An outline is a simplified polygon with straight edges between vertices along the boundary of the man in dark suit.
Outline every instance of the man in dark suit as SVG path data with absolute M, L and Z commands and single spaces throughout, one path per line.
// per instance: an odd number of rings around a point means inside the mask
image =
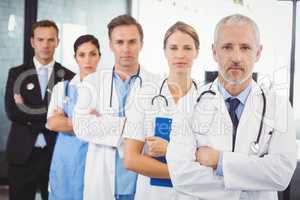
M 59 41 L 58 36 L 58 28 L 54 22 L 48 20 L 45 20 L 34 23 L 31 35 L 31 45 L 34 50 L 34 57 L 31 62 L 15 67 L 10 69 L 7 81 L 5 97 L 5 106 L 8 117 L 12 122 L 7 145 L 8 174 L 10 187 L 9 194 L 11 200 L 32 200 L 35 198 L 36 190 L 39 189 L 44 200 L 48 198 L 48 183 L 49 169 L 54 145 L 56 138 L 56 134 L 45 128 L 46 120 L 47 110 L 52 88 L 59 81 L 71 79 L 75 74 L 62 66 L 53 59 L 54 53 Z

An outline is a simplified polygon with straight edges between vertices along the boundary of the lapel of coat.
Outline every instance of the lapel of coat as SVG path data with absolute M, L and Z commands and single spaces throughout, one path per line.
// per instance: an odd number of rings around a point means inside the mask
M 254 141 L 258 133 L 260 120 L 261 120 L 262 106 L 261 102 L 262 100 L 260 87 L 258 85 L 255 81 L 252 81 L 252 87 L 249 95 L 246 101 L 246 103 L 240 119 L 237 131 L 236 142 L 236 151 L 240 151 L 239 152 L 249 150 L 246 148 L 245 150 L 245 145 L 238 145 L 241 144 L 246 144 L 245 140 L 246 141 Z M 251 127 L 251 131 L 249 131 L 250 126 Z
M 220 136 L 224 137 L 223 139 L 227 138 L 225 143 L 231 146 L 232 144 L 232 139 L 231 141 L 233 127 L 229 113 L 225 103 L 223 95 L 219 92 L 218 79 L 217 79 L 212 83 L 210 83 L 199 93 L 210 90 L 216 93 L 215 94 L 215 95 L 208 93 L 204 94 L 199 102 L 200 104 L 200 109 L 198 105 L 197 108 L 201 110 L 198 111 L 201 112 L 201 111 L 208 117 L 209 121 L 208 120 L 209 125 L 210 133 L 213 136 Z M 207 121 L 204 118 L 203 121 Z
M 33 90 L 34 94 L 34 96 L 42 101 L 42 98 L 40 85 L 38 77 L 38 74 L 35 66 L 33 62 L 33 60 L 32 60 L 26 65 L 27 67 L 26 72 L 24 73 L 28 73 L 30 76 L 28 77 L 32 77 L 30 79 L 26 79 L 26 85 L 30 84 L 33 84 L 34 86 Z M 27 86 L 26 87 L 26 89 L 28 89 Z
M 217 79 L 213 82 L 212 89 L 216 94 L 212 99 L 212 104 L 214 104 L 215 108 L 219 114 L 220 115 L 219 118 L 220 122 L 222 122 L 225 124 L 221 124 L 223 128 L 224 128 L 231 131 L 230 132 L 232 135 L 232 124 L 230 116 L 224 100 L 224 98 L 220 92 L 219 93 L 218 84 L 218 79 Z
M 55 84 L 61 81 L 64 81 L 64 77 L 66 72 L 62 69 L 60 64 L 56 62 L 54 63 L 53 69 L 48 82 L 45 96 L 43 100 L 44 101 L 50 102 L 51 94 L 53 88 Z
M 115 83 L 113 78 L 112 69 L 108 69 L 110 70 L 105 70 L 101 71 L 101 77 L 104 77 L 97 81 L 101 84 L 103 84 L 101 88 L 101 92 L 103 92 L 103 94 L 107 94 L 102 97 L 104 102 L 108 109 L 105 111 L 116 116 L 120 115 L 119 114 L 119 101 Z

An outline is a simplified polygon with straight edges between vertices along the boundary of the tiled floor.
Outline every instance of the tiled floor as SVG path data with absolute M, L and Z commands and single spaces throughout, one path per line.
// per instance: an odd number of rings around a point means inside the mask
M 8 195 L 8 188 L 9 190 L 8 186 L 2 186 L 1 184 L 0 189 L 0 200 L 9 200 Z M 42 199 L 39 193 L 37 193 L 36 196 L 35 200 L 42 200 Z

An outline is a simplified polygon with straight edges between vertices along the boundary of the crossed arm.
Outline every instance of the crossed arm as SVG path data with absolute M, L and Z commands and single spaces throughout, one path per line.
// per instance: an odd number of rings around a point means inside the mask
M 133 139 L 125 138 L 124 155 L 124 161 L 125 167 L 129 170 L 134 171 L 145 176 L 156 178 L 170 178 L 169 175 L 167 164 L 161 162 L 150 156 L 164 156 L 166 153 L 167 142 L 159 138 L 155 137 L 150 137 L 145 140 L 148 142 L 149 150 L 149 154 L 143 154 L 143 150 L 145 143 L 141 141 Z
M 25 100 L 21 93 L 21 91 L 17 92 L 15 90 L 16 82 L 17 78 L 18 80 L 19 72 L 12 68 L 9 72 L 7 81 L 6 85 L 5 96 L 5 108 L 8 118 L 13 122 L 15 122 L 29 126 L 31 127 L 34 133 L 38 133 L 44 130 L 45 129 L 46 113 L 47 112 L 46 108 L 41 106 L 42 105 L 29 105 Z
M 47 128 L 50 130 L 57 132 L 62 132 L 66 133 L 73 134 L 73 128 L 72 121 L 70 118 L 66 117 L 62 109 L 61 109 L 57 107 L 53 112 L 53 115 L 47 119 Z

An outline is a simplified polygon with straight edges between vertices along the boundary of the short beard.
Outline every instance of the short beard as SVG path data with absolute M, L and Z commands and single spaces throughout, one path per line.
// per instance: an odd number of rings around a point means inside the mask
M 250 76 L 251 78 L 252 73 L 253 72 L 249 73 L 249 75 L 242 79 L 237 80 L 233 80 L 228 77 L 224 74 L 220 72 L 220 74 L 222 77 L 228 84 L 233 85 L 239 85 L 243 83 L 249 79 Z

